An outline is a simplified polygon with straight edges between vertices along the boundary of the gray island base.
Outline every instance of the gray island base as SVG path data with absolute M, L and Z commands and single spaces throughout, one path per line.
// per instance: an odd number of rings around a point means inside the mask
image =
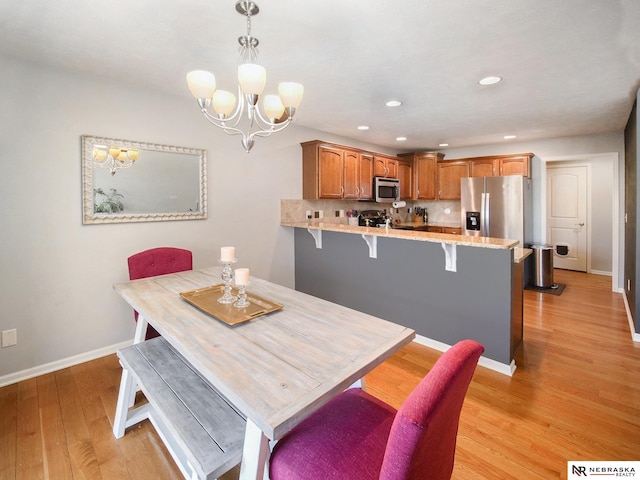
M 295 234 L 295 289 L 411 328 L 418 334 L 416 341 L 443 350 L 461 340 L 469 338 L 485 345 L 485 352 L 480 364 L 510 376 L 515 370 L 514 354 L 522 340 L 522 263 L 514 260 L 514 244 L 488 247 L 470 246 L 465 236 L 419 233 L 405 236 L 384 234 L 384 229 L 367 229 L 356 227 L 338 230 L 316 226 L 309 229 L 296 223 Z M 455 271 L 445 270 L 446 257 L 444 245 L 455 245 Z M 370 250 L 363 239 L 369 234 L 376 236 L 377 258 L 370 258 Z M 320 245 L 316 240 L 317 230 L 322 230 Z

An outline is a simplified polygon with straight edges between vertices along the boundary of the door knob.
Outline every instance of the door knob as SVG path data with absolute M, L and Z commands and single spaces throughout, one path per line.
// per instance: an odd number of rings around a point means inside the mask
M 576 225 L 581 227 L 585 225 L 584 223 L 580 223 L 576 224 Z

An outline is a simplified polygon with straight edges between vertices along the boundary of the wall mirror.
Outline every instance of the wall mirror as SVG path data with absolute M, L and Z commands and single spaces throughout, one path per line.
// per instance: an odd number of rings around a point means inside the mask
M 92 224 L 180 220 L 207 219 L 206 187 L 207 183 L 205 150 L 83 135 L 82 140 L 82 174 L 83 224 Z

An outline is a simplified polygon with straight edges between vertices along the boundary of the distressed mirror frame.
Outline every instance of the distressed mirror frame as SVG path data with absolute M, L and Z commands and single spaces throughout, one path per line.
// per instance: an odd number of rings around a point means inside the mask
M 138 222 L 189 220 L 207 219 L 207 188 L 206 150 L 175 146 L 148 143 L 119 139 L 82 135 L 82 190 L 83 224 L 100 224 Z M 96 166 L 93 157 L 93 149 L 95 144 L 102 145 L 116 145 L 130 149 L 134 149 L 193 155 L 199 157 L 199 177 L 198 182 L 199 196 L 199 209 L 195 211 L 156 213 L 94 213 L 94 168 L 102 168 Z

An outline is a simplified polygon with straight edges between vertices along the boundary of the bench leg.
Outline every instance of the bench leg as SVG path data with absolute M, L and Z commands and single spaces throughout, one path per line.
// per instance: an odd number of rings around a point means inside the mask
M 247 422 L 239 480 L 263 480 L 263 478 L 268 478 L 268 473 L 266 470 L 267 458 L 269 451 L 269 441 L 260 428 L 255 425 L 251 420 L 247 418 Z
M 134 335 L 134 344 L 140 343 L 145 341 L 146 333 L 148 325 L 147 321 L 143 316 L 139 314 Z M 136 393 L 139 389 L 136 384 L 135 387 L 130 390 L 127 406 L 130 407 L 134 405 Z
M 116 438 L 121 438 L 124 434 L 126 427 L 128 410 L 130 405 L 130 400 L 135 394 L 135 382 L 131 373 L 123 367 L 122 375 L 117 404 L 113 427 L 113 433 Z

